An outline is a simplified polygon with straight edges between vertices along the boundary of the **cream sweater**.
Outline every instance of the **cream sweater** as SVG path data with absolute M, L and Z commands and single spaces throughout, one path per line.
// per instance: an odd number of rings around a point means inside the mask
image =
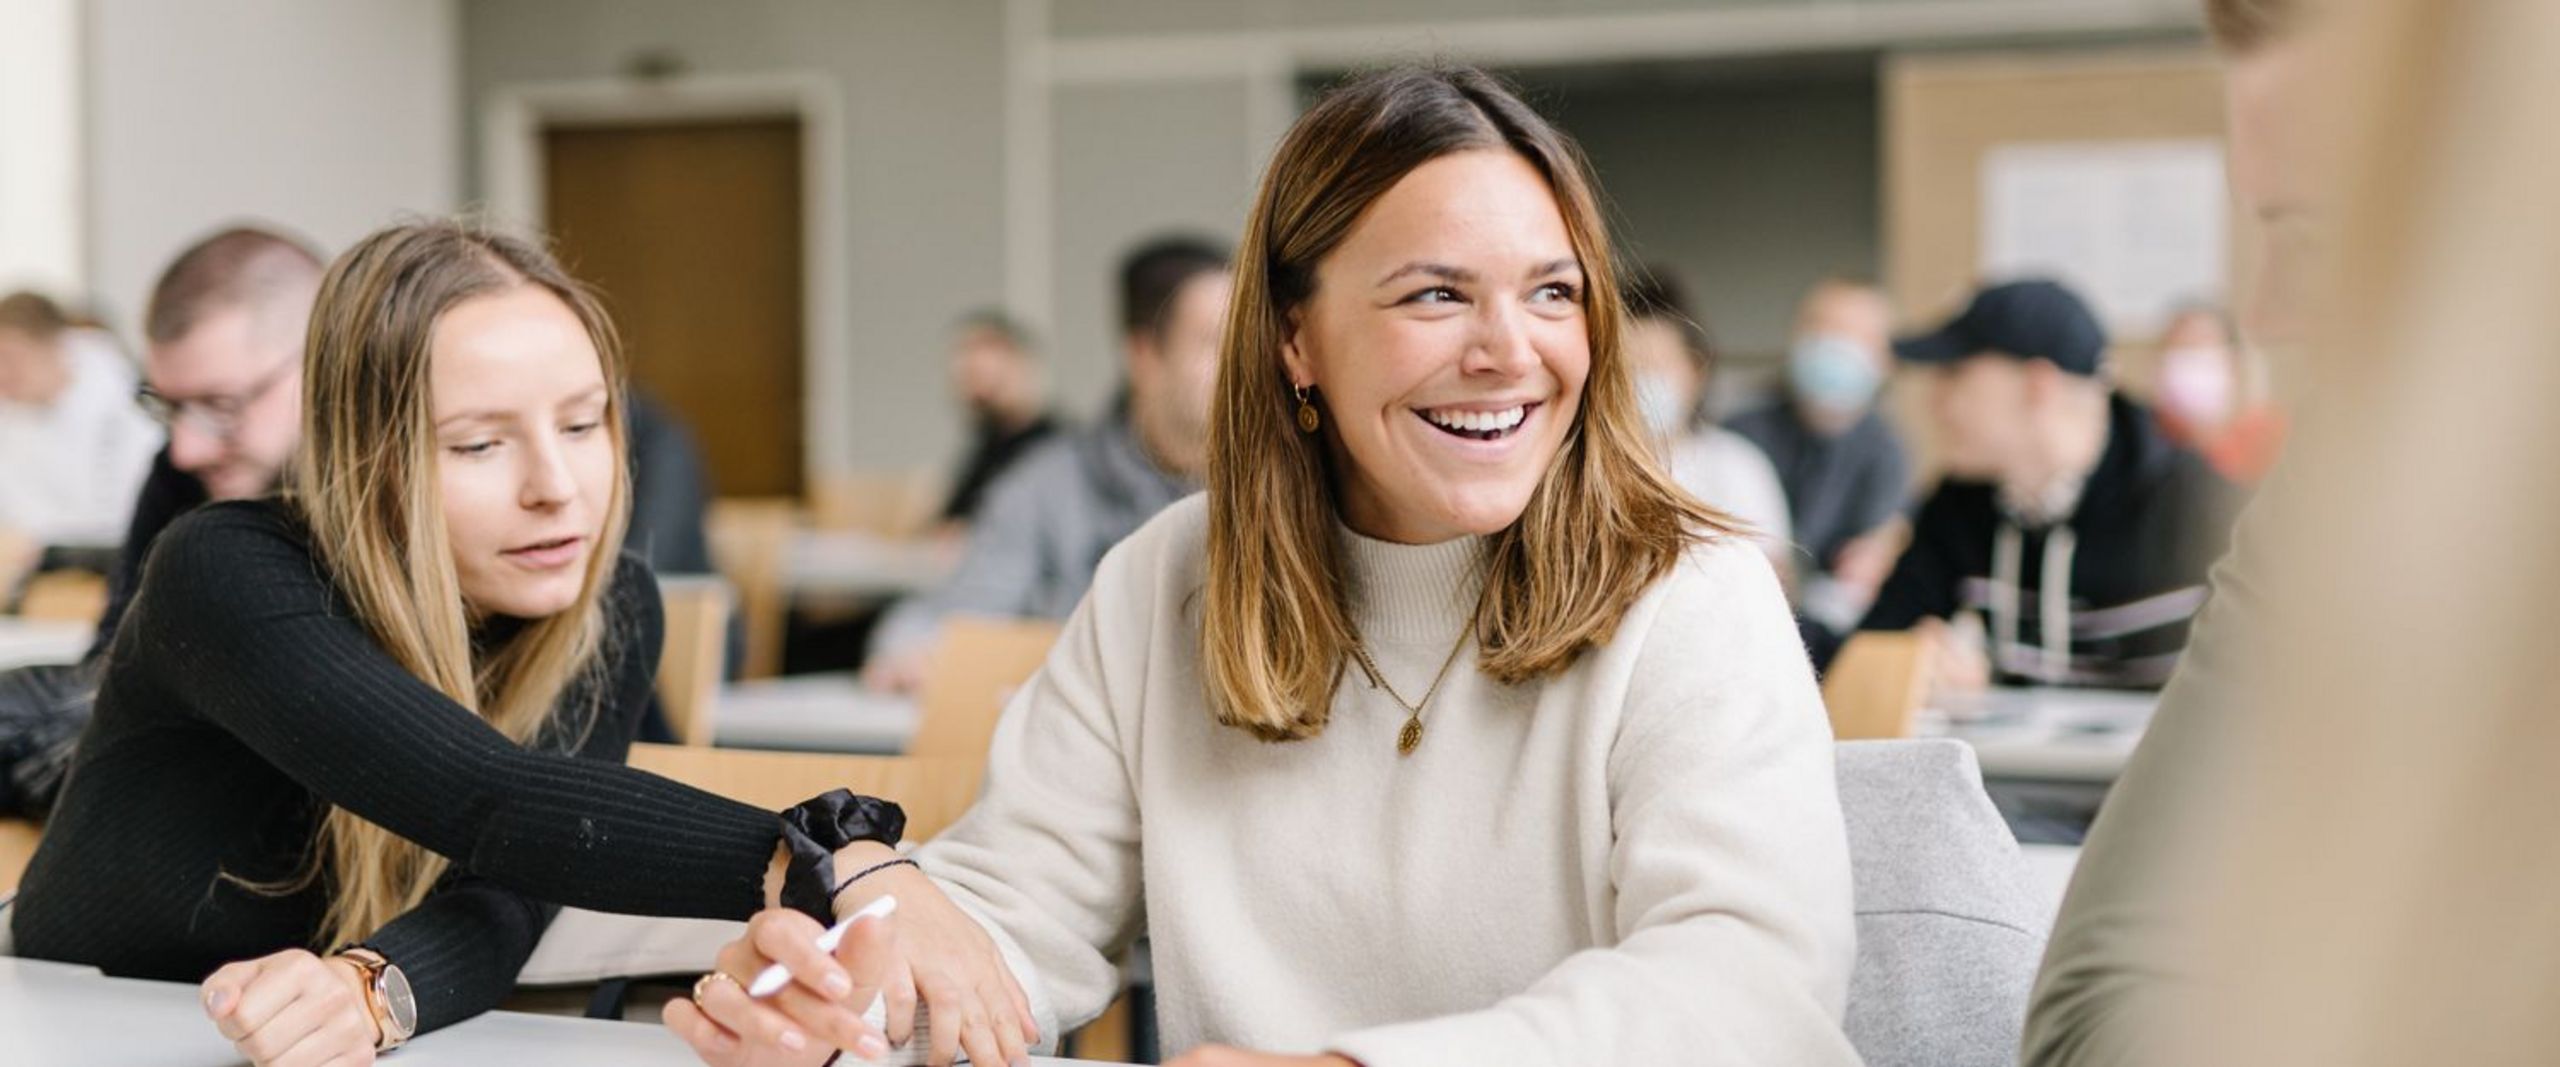
M 1044 668 L 1007 709 L 993 743 L 985 796 L 959 823 L 917 853 L 921 862 L 1007 949 L 1049 1035 L 1097 1015 L 1120 985 L 1112 957 L 1143 931 L 1150 936 L 1165 1052 L 1214 1041 L 1279 1052 L 1339 1051 L 1369 1066 L 1640 1063 L 1801 1065 L 1857 1062 L 1840 1028 L 1853 952 L 1851 882 L 1826 715 L 1769 563 L 1742 542 L 1703 546 L 1632 606 L 1612 640 L 1557 677 L 1507 688 L 1473 670 L 1471 649 L 1428 707 L 1420 749 L 1400 759 L 1394 744 L 1405 713 L 1348 668 L 1322 737 L 1277 745 L 1216 724 L 1206 709 L 1197 638 L 1206 526 L 1205 497 L 1179 502 L 1111 552 Z M 1388 682 L 1410 698 L 1424 691 L 1474 605 L 1481 540 L 1404 547 L 1344 534 L 1353 616 Z

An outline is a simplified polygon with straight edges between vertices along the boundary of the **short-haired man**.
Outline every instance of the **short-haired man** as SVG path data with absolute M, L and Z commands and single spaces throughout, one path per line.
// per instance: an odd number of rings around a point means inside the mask
M 109 579 L 109 601 L 90 650 L 79 664 L 31 667 L 0 674 L 0 810 L 40 813 L 48 809 L 95 694 L 100 669 L 156 536 L 180 515 L 210 500 L 248 498 L 273 489 L 299 440 L 301 351 L 310 311 L 324 269 L 319 255 L 297 240 L 263 228 L 237 227 L 206 237 L 179 255 L 158 279 L 147 302 L 141 404 L 167 428 L 167 446 L 152 458 Z
M 1123 261 L 1120 310 L 1126 389 L 1107 418 L 1081 431 L 1049 441 L 1025 456 L 991 486 L 972 528 L 964 560 L 946 586 L 893 608 L 876 629 L 864 675 L 873 687 L 906 691 L 918 683 L 942 618 L 954 614 L 1064 619 L 1083 597 L 1104 554 L 1166 506 L 1196 491 L 1205 460 L 1210 402 L 1232 284 L 1227 253 L 1203 241 L 1174 237 L 1144 244 Z
M 971 445 L 939 517 L 943 523 L 962 528 L 976 516 L 989 487 L 1023 456 L 1060 429 L 1059 420 L 1048 410 L 1037 343 L 1027 328 L 1006 313 L 989 309 L 965 314 L 953 327 L 948 356 L 952 386 L 971 423 Z

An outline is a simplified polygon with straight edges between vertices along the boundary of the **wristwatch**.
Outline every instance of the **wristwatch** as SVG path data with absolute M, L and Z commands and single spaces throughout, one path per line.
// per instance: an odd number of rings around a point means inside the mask
M 387 1052 L 402 1045 L 415 1034 L 417 1023 L 416 1001 L 410 985 L 400 968 L 372 949 L 356 945 L 341 951 L 339 956 L 357 966 L 364 978 L 367 1002 L 378 1028 L 377 1052 Z

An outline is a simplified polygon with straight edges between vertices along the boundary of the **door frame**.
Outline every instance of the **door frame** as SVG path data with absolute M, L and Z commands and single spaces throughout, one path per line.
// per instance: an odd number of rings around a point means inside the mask
M 851 337 L 848 200 L 844 107 L 834 81 L 824 75 L 784 72 L 748 75 L 687 75 L 662 81 L 604 79 L 510 83 L 492 90 L 481 108 L 481 166 L 486 212 L 495 221 L 545 231 L 543 130 L 550 125 L 638 126 L 690 121 L 792 117 L 800 121 L 803 240 L 802 410 L 803 488 L 857 469 L 846 406 L 853 395 L 854 370 Z

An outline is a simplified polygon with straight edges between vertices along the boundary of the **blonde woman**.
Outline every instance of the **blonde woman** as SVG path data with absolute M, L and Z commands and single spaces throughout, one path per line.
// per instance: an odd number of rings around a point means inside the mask
M 619 351 L 600 306 L 539 247 L 454 223 L 394 226 L 348 251 L 324 278 L 306 347 L 303 450 L 284 498 L 209 505 L 163 533 L 109 658 L 94 719 L 11 919 L 20 954 L 97 965 L 111 974 L 203 981 L 206 1012 L 244 1056 L 264 1066 L 370 1062 L 375 1052 L 497 1004 L 558 904 L 663 915 L 742 918 L 777 903 L 796 909 L 774 947 L 805 984 L 784 994 L 828 1042 L 886 1050 L 852 1012 L 884 984 L 904 998 L 910 976 L 941 1012 L 1011 1017 L 991 948 L 981 968 L 907 973 L 889 959 L 879 922 L 858 930 L 865 965 L 848 972 L 809 944 L 854 839 L 894 844 L 901 820 L 895 806 L 834 792 L 779 817 L 620 766 L 647 703 L 663 626 L 651 574 L 620 552 L 627 506 Z M 706 1005 L 777 1045 L 810 1044 L 799 1028 L 754 1029 L 743 992 L 715 982 L 696 991 Z
M 1092 1019 L 1120 985 L 1112 957 L 1142 931 L 1150 936 L 1163 1035 L 1183 1064 L 1853 1064 L 1840 1024 L 1853 949 L 1850 879 L 1825 714 L 1768 559 L 1657 468 L 1621 347 L 1621 301 L 1594 190 L 1569 142 L 1494 81 L 1477 71 L 1401 69 L 1360 78 L 1311 108 L 1279 146 L 1246 225 L 1214 409 L 1206 495 L 1176 506 L 1114 550 L 1045 667 L 1005 715 L 980 804 L 903 869 L 850 891 L 845 903 L 895 891 L 902 940 L 960 921 L 1003 942 L 1047 1031 Z M 717 1029 L 689 1016 L 673 1023 L 713 1063 L 791 1061 L 761 1043 L 723 1054 Z M 907 911 L 938 885 L 964 912 Z

